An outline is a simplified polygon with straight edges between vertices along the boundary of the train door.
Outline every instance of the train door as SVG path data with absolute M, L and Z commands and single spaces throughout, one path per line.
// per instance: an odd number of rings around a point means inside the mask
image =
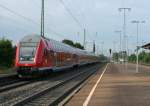
M 57 54 L 57 65 L 58 67 L 62 66 L 62 59 L 61 56 L 62 58 L 61 54 L 63 53 L 59 52 Z
M 55 61 L 55 65 L 57 68 L 58 64 L 58 56 L 57 52 L 54 53 Z
M 48 60 L 47 58 L 48 54 L 46 47 L 43 52 L 43 66 L 47 66 Z
M 54 51 L 50 50 L 49 52 L 49 56 L 47 57 L 49 57 L 49 61 L 51 66 L 55 66 L 55 60 Z
M 77 65 L 78 63 L 78 56 L 75 54 L 73 54 L 72 60 L 74 65 Z

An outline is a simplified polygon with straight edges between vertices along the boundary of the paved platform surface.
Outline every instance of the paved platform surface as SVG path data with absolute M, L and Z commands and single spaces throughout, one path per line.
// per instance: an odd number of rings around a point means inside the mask
M 135 65 L 133 64 L 124 65 L 120 64 L 109 64 L 104 74 L 90 99 L 87 105 L 83 105 L 89 95 L 91 91 L 91 90 L 99 78 L 101 74 L 101 72 L 98 72 L 98 73 L 94 75 L 94 77 L 90 79 L 82 89 L 72 97 L 72 99 L 65 105 L 68 106 L 113 106 L 150 106 L 150 67 L 146 66 L 141 66 L 139 67 L 139 71 L 137 74 L 135 70 Z

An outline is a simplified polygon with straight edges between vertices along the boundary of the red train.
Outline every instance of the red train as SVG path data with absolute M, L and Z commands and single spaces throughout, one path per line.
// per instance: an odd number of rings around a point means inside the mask
M 78 49 L 57 41 L 43 37 L 36 35 L 29 35 L 31 36 L 26 36 L 21 40 L 17 46 L 16 55 L 16 62 L 17 72 L 19 76 L 34 75 L 38 73 L 46 73 L 52 71 L 59 71 L 63 69 L 81 65 L 89 64 L 90 63 L 94 63 L 99 61 L 98 57 L 94 56 L 94 55 L 83 50 Z

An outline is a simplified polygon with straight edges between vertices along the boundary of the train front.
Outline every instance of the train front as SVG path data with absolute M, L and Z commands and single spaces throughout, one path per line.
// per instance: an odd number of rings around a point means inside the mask
M 36 73 L 38 65 L 36 60 L 37 60 L 38 51 L 41 38 L 40 36 L 33 35 L 31 36 L 26 36 L 21 40 L 17 46 L 16 55 L 16 62 L 17 72 L 19 76 L 19 77 L 33 75 L 35 73 Z

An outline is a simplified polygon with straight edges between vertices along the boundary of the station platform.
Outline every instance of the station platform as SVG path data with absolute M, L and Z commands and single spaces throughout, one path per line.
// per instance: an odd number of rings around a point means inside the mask
M 99 71 L 95 74 L 93 76 L 85 85 L 82 89 L 78 92 L 67 102 L 65 106 L 150 106 L 150 67 L 146 66 L 139 66 L 139 72 L 136 72 L 136 66 L 133 64 L 126 64 L 128 65 L 120 64 L 108 64 L 104 70 L 103 71 Z

